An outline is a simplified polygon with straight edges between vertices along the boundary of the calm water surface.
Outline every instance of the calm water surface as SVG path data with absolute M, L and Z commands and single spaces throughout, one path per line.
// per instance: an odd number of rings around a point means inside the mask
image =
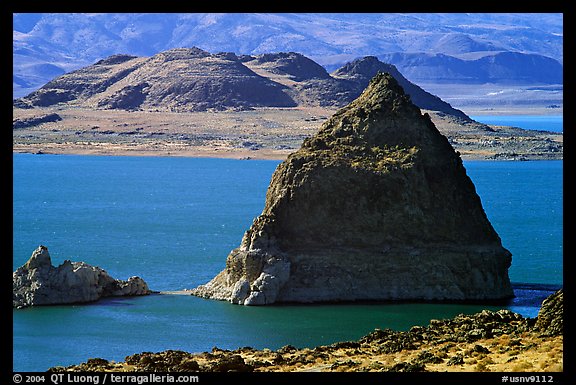
M 475 120 L 486 124 L 510 126 L 533 130 L 542 130 L 556 132 L 563 132 L 563 115 L 479 115 L 470 117 Z
M 14 154 L 13 269 L 21 266 L 40 243 L 48 246 L 55 266 L 69 259 L 103 267 L 114 277 L 124 279 L 132 275 L 142 276 L 154 290 L 175 290 L 194 287 L 206 282 L 223 269 L 228 252 L 238 246 L 244 232 L 263 208 L 266 189 L 278 161 L 246 161 L 214 159 L 69 156 Z M 179 349 L 194 352 L 210 350 L 214 346 L 230 349 L 246 346 L 276 349 L 287 344 L 303 347 L 359 338 L 376 328 L 407 329 L 414 324 L 427 325 L 430 319 L 451 317 L 460 313 L 473 313 L 488 306 L 433 304 L 380 304 L 244 307 L 189 296 L 154 295 L 146 297 L 123 299 L 107 299 L 91 305 L 43 307 L 13 311 L 14 371 L 41 371 L 55 365 L 71 365 L 95 356 L 117 361 L 137 352 Z M 487 307 L 492 309 L 509 308 L 528 316 L 536 316 L 540 300 L 562 283 L 562 161 L 516 162 L 464 162 L 489 218 L 514 257 L 510 273 L 518 297 L 509 304 Z

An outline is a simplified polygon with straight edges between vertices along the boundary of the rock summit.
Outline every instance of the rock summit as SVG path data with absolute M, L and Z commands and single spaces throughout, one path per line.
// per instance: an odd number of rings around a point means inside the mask
M 209 282 L 193 290 L 194 295 L 246 305 L 261 305 L 284 302 L 307 302 L 373 300 L 489 300 L 509 298 L 513 296 L 508 274 L 512 254 L 502 246 L 501 240 L 486 216 L 472 181 L 467 175 L 459 155 L 434 125 L 427 114 L 422 114 L 395 79 L 387 73 L 378 73 L 359 97 L 327 120 L 316 135 L 305 140 L 301 148 L 280 164 L 274 173 L 267 192 L 264 210 L 244 235 L 240 246 L 229 254 L 225 269 Z
M 89 265 L 83 262 L 73 262 L 67 260 L 57 267 L 53 267 L 47 247 L 39 246 L 25 264 L 13 272 L 13 307 L 18 308 L 40 305 L 50 305 L 93 302 L 103 297 L 118 296 L 129 296 L 146 295 L 151 293 L 145 281 L 139 277 L 130 277 L 127 281 L 114 279 L 103 269 Z

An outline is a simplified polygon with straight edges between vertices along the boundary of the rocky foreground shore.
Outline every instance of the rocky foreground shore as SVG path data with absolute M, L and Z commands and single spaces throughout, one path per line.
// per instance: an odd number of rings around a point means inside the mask
M 340 342 L 327 346 L 299 349 L 289 345 L 275 351 L 268 349 L 258 350 L 248 346 L 231 351 L 213 348 L 211 352 L 195 354 L 173 350 L 156 353 L 145 352 L 127 356 L 124 362 L 114 362 L 96 357 L 78 365 L 50 367 L 49 372 L 92 372 L 103 371 L 126 372 L 355 372 L 488 372 L 514 371 L 523 372 L 563 372 L 563 289 L 545 299 L 537 318 L 526 318 L 508 310 L 490 311 L 486 310 L 473 315 L 459 315 L 449 320 L 431 320 L 428 327 L 416 326 L 405 332 L 378 329 L 357 341 Z

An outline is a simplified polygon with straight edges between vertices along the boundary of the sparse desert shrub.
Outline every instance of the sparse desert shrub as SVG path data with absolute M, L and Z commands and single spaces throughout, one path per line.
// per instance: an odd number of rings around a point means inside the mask
M 511 371 L 516 372 L 520 372 L 525 371 L 528 369 L 529 369 L 533 368 L 533 364 L 531 362 L 525 361 L 519 361 L 514 365 L 512 366 Z
M 488 368 L 486 363 L 482 361 L 480 362 L 478 362 L 474 369 L 475 371 L 480 372 L 485 372 L 490 371 Z
M 517 349 L 513 349 L 509 351 L 508 350 L 508 355 L 511 356 L 515 356 L 519 354 L 520 353 Z

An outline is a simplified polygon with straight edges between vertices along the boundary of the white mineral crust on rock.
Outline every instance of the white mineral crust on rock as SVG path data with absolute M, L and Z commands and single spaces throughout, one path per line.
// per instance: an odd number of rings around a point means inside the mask
M 125 281 L 112 278 L 106 271 L 98 267 L 89 265 L 84 262 L 72 262 L 66 259 L 58 268 L 52 265 L 50 254 L 45 246 L 39 246 L 25 264 L 13 272 L 13 307 L 20 308 L 30 306 L 93 302 L 103 297 L 118 296 L 133 296 L 146 295 L 151 293 L 146 282 L 142 278 L 134 276 Z

